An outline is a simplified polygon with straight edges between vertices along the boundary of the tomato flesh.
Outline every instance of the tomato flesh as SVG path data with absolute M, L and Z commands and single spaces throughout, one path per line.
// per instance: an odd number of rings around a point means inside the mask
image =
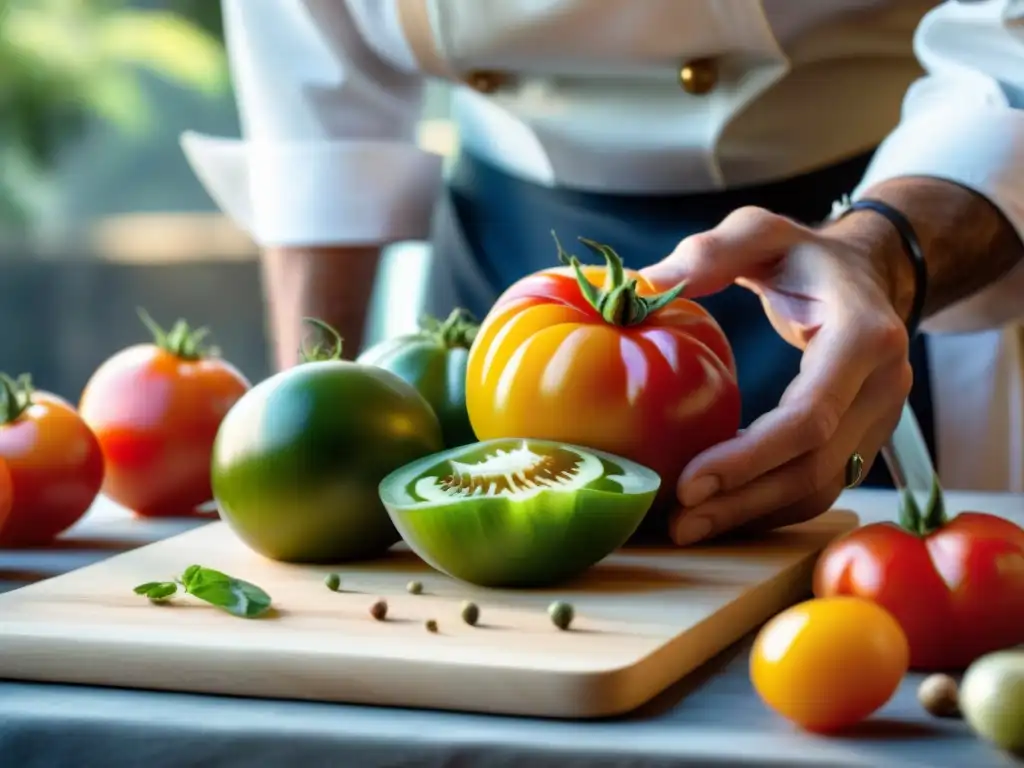
M 656 473 L 631 461 L 599 451 L 548 441 L 529 439 L 500 439 L 453 449 L 421 459 L 390 474 L 380 485 L 380 496 L 403 540 L 432 567 L 460 580 L 485 587 L 538 587 L 556 584 L 579 575 L 626 542 L 640 524 L 656 496 L 660 479 Z
M 894 695 L 907 671 L 909 660 L 909 649 L 906 637 L 893 617 L 875 603 L 855 597 L 834 597 L 803 602 L 775 616 L 758 632 L 750 657 L 751 682 L 762 701 L 779 714 L 808 731 L 825 733 L 841 730 L 858 723 L 879 709 Z
M 278 561 L 334 563 L 380 556 L 400 538 L 378 496 L 378 485 L 387 474 L 411 461 L 443 449 L 442 429 L 430 405 L 411 385 L 384 369 L 333 359 L 302 364 L 259 383 L 236 403 L 223 421 L 215 442 L 212 461 L 213 490 L 221 516 L 251 549 Z
M 26 547 L 46 544 L 81 519 L 93 504 L 100 490 L 104 475 L 104 461 L 97 438 L 70 404 L 55 395 L 39 391 L 32 393 L 32 404 L 12 422 L 0 426 L 0 456 L 7 464 L 13 496 L 10 511 L 0 531 L 0 547 Z
M 209 471 L 213 442 L 222 419 L 250 386 L 246 378 L 230 364 L 218 358 L 183 359 L 151 343 L 128 348 L 108 359 L 94 374 L 81 394 L 80 413 L 96 434 L 103 451 L 107 467 L 103 491 L 109 498 L 144 517 L 187 516 L 213 499 Z
M 930 534 L 918 536 L 894 524 L 872 524 L 856 530 L 832 543 L 821 555 L 814 575 L 815 596 L 854 595 L 869 599 L 885 607 L 901 624 L 910 641 L 912 669 L 924 671 L 959 671 L 984 654 L 1024 643 L 1024 530 L 1009 520 L 978 512 L 962 512 Z
M 484 321 L 470 353 L 467 372 L 467 405 L 474 432 L 481 441 L 510 436 L 554 440 L 602 450 L 655 469 L 662 479 L 658 505 L 674 501 L 675 482 L 687 464 L 702 451 L 735 435 L 740 423 L 740 397 L 734 359 L 727 340 L 715 320 L 697 303 L 679 298 L 635 325 L 619 326 L 608 322 L 583 296 L 575 274 L 569 268 L 556 268 L 526 277 L 505 291 Z M 654 288 L 638 273 L 626 271 L 641 296 L 654 295 Z M 606 277 L 606 267 L 583 267 L 583 272 L 594 285 L 601 285 Z

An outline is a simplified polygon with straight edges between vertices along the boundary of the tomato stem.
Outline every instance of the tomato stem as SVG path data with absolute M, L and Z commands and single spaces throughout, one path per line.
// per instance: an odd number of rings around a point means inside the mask
M 899 523 L 906 530 L 915 535 L 924 537 L 942 528 L 948 521 L 943 499 L 942 491 L 937 478 L 933 478 L 932 486 L 930 490 L 926 508 L 922 511 L 912 493 L 906 489 L 902 490 L 900 494 Z
M 21 374 L 16 381 L 5 373 L 0 373 L 0 424 L 10 424 L 16 421 L 32 404 L 33 387 L 30 374 Z
M 208 328 L 204 327 L 192 329 L 184 319 L 178 319 L 169 331 L 165 331 L 143 308 L 137 308 L 137 312 L 141 320 L 152 335 L 156 346 L 170 354 L 183 360 L 194 361 L 220 354 L 215 347 L 208 347 L 203 344 L 209 334 Z
M 311 317 L 304 317 L 303 322 L 307 323 L 332 340 L 332 346 L 326 346 L 318 343 L 308 348 L 304 342 L 301 346 L 299 351 L 301 363 L 342 360 L 343 340 L 338 331 L 324 321 Z
M 625 327 L 641 324 L 650 316 L 681 296 L 686 286 L 685 280 L 667 291 L 651 296 L 640 296 L 637 290 L 637 280 L 627 278 L 622 258 L 609 246 L 580 236 L 579 241 L 596 254 L 604 258 L 606 267 L 606 277 L 603 287 L 594 286 L 585 276 L 579 259 L 564 250 L 556 234 L 552 232 L 558 251 L 559 260 L 574 270 L 582 294 L 604 320 L 613 325 Z
M 446 319 L 442 321 L 430 315 L 425 315 L 421 318 L 419 323 L 422 335 L 436 339 L 448 349 L 461 348 L 469 349 L 475 339 L 480 327 L 471 313 L 463 308 L 454 308 Z

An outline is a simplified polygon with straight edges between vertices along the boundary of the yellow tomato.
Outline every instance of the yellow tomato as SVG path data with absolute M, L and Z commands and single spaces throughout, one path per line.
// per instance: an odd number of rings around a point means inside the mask
M 909 642 L 897 621 L 883 607 L 862 598 L 845 596 L 808 600 L 778 614 L 764 626 L 756 638 L 750 657 L 751 682 L 760 697 L 774 711 L 807 730 L 817 732 L 835 731 L 858 723 L 883 706 L 895 692 L 909 667 Z

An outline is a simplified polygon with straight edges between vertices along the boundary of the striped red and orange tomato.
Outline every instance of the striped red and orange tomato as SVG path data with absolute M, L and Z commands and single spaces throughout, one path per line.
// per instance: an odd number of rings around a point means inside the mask
M 717 322 L 699 304 L 681 297 L 681 286 L 660 295 L 639 273 L 624 268 L 618 255 L 609 247 L 583 241 L 606 260 L 605 266 L 582 265 L 558 247 L 564 266 L 540 271 L 518 281 L 501 295 L 481 325 L 467 364 L 467 408 L 475 435 L 481 441 L 507 437 L 526 437 L 559 441 L 593 448 L 622 456 L 656 470 L 663 479 L 658 503 L 673 501 L 678 477 L 688 462 L 705 449 L 736 434 L 740 418 L 740 396 L 731 346 Z

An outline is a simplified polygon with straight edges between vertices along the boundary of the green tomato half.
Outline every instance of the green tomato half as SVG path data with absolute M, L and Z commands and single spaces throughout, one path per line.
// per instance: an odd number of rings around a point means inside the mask
M 533 439 L 498 439 L 448 450 L 416 461 L 387 476 L 380 485 L 380 496 L 402 538 L 426 563 L 454 578 L 483 587 L 544 587 L 574 578 L 624 544 L 636 530 L 655 499 L 661 481 L 658 473 L 621 457 L 573 445 Z
M 400 467 L 443 448 L 441 427 L 429 403 L 410 385 L 386 370 L 340 360 L 303 363 L 257 384 L 237 402 L 221 423 L 214 445 L 211 472 L 213 492 L 222 518 L 250 548 L 271 559 L 289 562 L 334 563 L 380 556 L 400 538 L 379 498 L 378 485 L 385 476 Z
M 420 332 L 382 341 L 365 351 L 356 359 L 359 363 L 381 367 L 395 374 L 416 388 L 430 404 L 440 420 L 446 449 L 476 442 L 476 437 L 470 422 L 466 405 L 466 374 L 469 349 L 478 327 L 469 315 L 458 308 L 443 322 L 428 317 L 422 320 Z

